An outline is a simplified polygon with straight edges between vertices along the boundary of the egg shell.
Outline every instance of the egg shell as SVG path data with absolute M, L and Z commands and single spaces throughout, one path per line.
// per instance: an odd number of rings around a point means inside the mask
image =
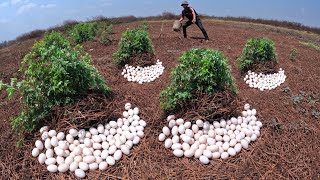
M 165 140 L 166 136 L 164 133 L 161 133 L 159 136 L 158 140 L 162 142 Z
M 122 153 L 126 155 L 128 155 L 130 152 L 130 150 L 128 146 L 126 145 L 122 145 L 121 148 Z
M 47 132 L 49 130 L 48 126 L 44 126 L 40 128 L 40 133 Z
M 142 126 L 136 126 L 136 131 L 144 131 L 144 127 Z
M 230 146 L 228 142 L 225 142 L 222 147 L 224 150 L 228 150 L 229 146 Z
M 48 165 L 52 165 L 56 163 L 57 162 L 56 158 L 48 158 L 45 160 L 45 164 Z
M 89 164 L 89 169 L 92 170 L 97 170 L 99 167 L 98 163 L 94 162 L 94 163 Z
M 41 153 L 40 155 L 39 153 L 38 160 L 40 164 L 44 164 L 46 160 L 46 155 L 43 153 Z
M 85 129 L 80 129 L 78 132 L 78 138 L 82 138 L 80 139 L 85 138 L 86 134 L 86 133 Z
M 200 156 L 200 158 L 199 159 L 202 164 L 209 164 L 209 159 L 205 156 Z
M 145 121 L 144 120 L 140 120 L 139 122 L 140 126 L 145 127 L 147 125 Z
M 58 167 L 58 171 L 64 173 L 62 172 L 67 172 L 69 168 L 69 165 L 67 164 L 60 164 Z
M 120 160 L 122 156 L 122 151 L 121 150 L 117 150 L 113 155 L 113 156 L 115 160 L 116 161 Z
M 229 156 L 230 155 L 226 152 L 222 152 L 224 153 L 221 153 L 221 159 L 227 159 Z
M 165 125 L 162 129 L 162 131 L 165 136 L 169 136 L 170 134 L 170 129 L 166 126 Z
M 74 158 L 74 162 L 79 162 L 77 163 L 82 162 L 82 156 L 75 156 Z
M 81 154 L 83 150 L 82 148 L 78 146 L 79 147 L 75 147 L 73 151 L 73 152 L 76 156 L 81 155 Z
M 74 172 L 77 168 L 78 170 L 79 164 L 78 162 L 72 162 L 69 167 L 69 170 L 72 172 Z
M 72 134 L 67 134 L 66 139 L 68 143 L 72 144 L 74 140 L 74 136 L 70 135 Z
M 91 138 L 92 134 L 90 132 L 86 132 L 85 134 L 85 138 Z
M 204 150 L 203 153 L 203 155 L 207 157 L 208 159 L 212 158 L 212 152 L 209 150 Z
M 68 145 L 63 141 L 59 141 L 58 143 L 58 147 L 63 150 L 65 150 L 69 149 Z
M 44 141 L 49 138 L 48 132 L 43 132 L 41 136 L 41 139 Z
M 135 136 L 132 142 L 133 142 L 134 145 L 138 144 L 140 141 L 140 137 L 136 136 Z
M 47 170 L 52 173 L 54 173 L 58 171 L 58 167 L 56 165 L 50 164 L 52 165 L 48 165 Z
M 63 140 L 65 138 L 65 134 L 63 132 L 59 132 L 57 135 L 57 139 L 59 140 Z
M 180 134 L 184 134 L 185 130 L 185 127 L 182 123 L 180 126 L 179 124 L 178 131 Z
M 195 158 L 199 158 L 203 153 L 203 149 L 197 149 L 195 152 L 194 156 Z
M 40 150 L 42 150 L 44 146 L 43 145 L 42 141 L 38 140 L 35 142 L 35 144 L 36 148 Z
M 58 165 L 65 164 L 65 159 L 61 156 L 57 156 L 56 159 Z
M 240 143 L 237 143 L 234 148 L 234 149 L 236 152 L 236 153 L 240 152 L 242 147 Z
M 101 162 L 99 165 L 99 170 L 103 171 L 107 169 L 108 165 L 108 163 L 104 161 L 105 162 Z
M 84 171 L 90 170 L 89 169 L 89 165 L 87 163 L 83 162 L 79 162 L 79 168 L 83 170 Z
M 92 156 L 84 156 L 83 158 L 83 162 L 87 163 L 88 164 L 94 163 L 96 161 L 95 157 L 91 155 Z
M 191 128 L 191 124 L 192 126 L 191 122 L 185 122 L 184 125 L 185 129 L 187 129 Z
M 49 136 L 52 137 L 57 135 L 55 134 L 57 134 L 55 130 L 50 130 L 48 133 Z
M 189 149 L 189 150 L 184 151 L 184 156 L 189 158 L 193 156 L 195 152 L 193 149 Z
M 220 152 L 213 152 L 212 154 L 212 158 L 215 159 L 217 159 L 221 157 L 221 156 Z
M 93 134 L 92 139 L 95 143 L 99 143 L 103 141 L 102 140 L 100 136 L 98 135 L 94 135 Z
M 76 169 L 75 171 L 75 175 L 79 178 L 84 178 L 86 175 L 84 171 L 85 170 L 80 169 Z
M 109 163 L 107 164 L 112 166 L 115 165 L 115 160 L 112 156 L 108 156 L 106 159 L 106 162 Z
M 93 152 L 88 148 L 83 148 L 82 153 L 83 151 L 83 155 L 88 156 L 93 155 Z
M 166 139 L 165 142 L 165 148 L 170 148 L 172 145 L 172 140 L 170 139 Z
M 118 148 L 114 145 L 111 145 L 109 148 L 109 152 L 108 150 L 109 155 L 110 155 L 114 154 L 117 149 Z
M 140 114 L 139 113 L 139 108 L 137 107 L 136 106 L 133 110 L 133 114 L 136 115 Z
M 184 124 L 184 120 L 180 118 L 176 120 L 176 124 L 179 126 L 183 124 Z
M 38 156 L 40 152 L 41 151 L 37 148 L 35 148 L 31 151 L 33 152 L 31 153 L 33 157 L 38 157 Z
M 182 151 L 183 150 L 177 149 L 173 151 L 173 154 L 178 157 L 182 157 L 184 154 L 184 152 Z
M 201 144 L 206 144 L 207 142 L 207 138 L 204 136 L 200 136 L 199 141 Z
M 242 138 L 241 143 L 242 148 L 247 149 L 249 144 L 249 142 L 247 140 L 243 139 Z
M 227 151 L 230 156 L 235 156 L 236 154 L 236 152 L 234 148 L 229 148 L 228 151 Z
M 92 126 L 89 130 L 90 134 L 93 135 L 98 135 L 99 133 L 97 129 L 93 127 Z
M 198 133 L 199 129 L 199 126 L 195 124 L 192 125 L 192 130 L 194 133 Z

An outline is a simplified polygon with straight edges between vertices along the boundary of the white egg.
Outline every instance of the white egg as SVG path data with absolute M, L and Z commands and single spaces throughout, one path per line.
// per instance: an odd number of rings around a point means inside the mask
M 94 163 L 96 160 L 94 156 L 90 155 L 88 156 L 84 156 L 83 158 L 83 162 L 87 163 L 88 164 Z
M 128 118 L 129 116 L 129 115 L 128 111 L 124 111 L 122 115 L 123 115 L 124 118 Z M 130 109 L 129 108 L 129 110 L 130 110 Z
M 175 115 L 170 115 L 167 117 L 167 121 L 170 121 L 175 119 Z
M 75 129 L 73 128 L 69 130 L 69 134 L 73 136 L 74 137 L 78 136 L 78 131 Z
M 172 145 L 172 141 L 169 137 L 169 139 L 166 139 L 165 142 L 165 148 L 170 148 Z
M 233 147 L 237 144 L 237 140 L 235 139 L 231 139 L 229 144 L 232 148 Z
M 173 135 L 177 135 L 178 133 L 178 127 L 176 126 L 174 126 L 171 131 L 172 136 Z
M 215 159 L 216 159 L 220 158 L 221 154 L 218 152 L 213 152 L 212 154 L 212 158 Z
M 49 166 L 48 164 L 47 170 L 52 173 L 54 173 L 58 171 L 58 167 L 56 165 L 52 164 L 50 164 Z
M 57 139 L 59 140 L 63 140 L 65 138 L 65 134 L 63 132 L 59 132 L 57 135 Z
M 43 132 L 41 136 L 41 139 L 44 141 L 49 138 L 48 132 Z
M 224 135 L 223 138 L 224 142 L 229 142 L 230 141 L 230 137 L 228 135 Z
M 199 159 L 202 164 L 209 164 L 209 159 L 205 156 L 200 156 L 200 158 Z
M 84 171 L 90 170 L 89 169 L 89 165 L 87 163 L 83 162 L 79 162 L 79 168 Z
M 184 156 L 189 158 L 193 156 L 195 152 L 193 149 L 188 149 L 190 150 L 186 150 L 184 153 Z
M 257 109 L 253 109 L 251 110 L 252 116 L 256 116 L 257 111 L 255 110 Z
M 252 134 L 251 138 L 250 136 L 251 141 L 254 141 L 252 142 L 256 141 L 257 137 L 257 135 L 256 134 Z
M 91 138 L 92 134 L 90 132 L 86 132 L 85 137 L 86 138 Z
M 204 123 L 202 120 L 198 119 L 197 121 L 196 119 L 196 125 L 199 127 L 203 127 Z
M 207 138 L 205 136 L 201 136 L 199 139 L 199 142 L 202 144 L 206 144 L 207 142 Z
M 226 149 L 227 151 L 230 146 L 228 142 L 225 142 L 222 147 L 224 151 L 225 150 L 226 152 Z
M 129 147 L 126 145 L 122 145 L 120 149 L 121 149 L 122 153 L 126 155 L 129 155 L 130 151 Z
M 121 150 L 117 150 L 114 154 L 113 156 L 115 160 L 116 161 L 120 160 L 122 156 L 122 151 Z
M 139 113 L 139 108 L 137 107 L 136 106 L 133 110 L 133 114 L 136 115 L 140 114 Z
M 32 151 L 32 155 L 33 157 L 37 157 L 39 155 L 40 151 L 38 148 L 34 148 Z
M 38 160 L 40 164 L 44 164 L 46 160 L 46 155 L 43 153 L 42 153 L 38 156 Z
M 234 148 L 229 148 L 228 151 L 227 151 L 230 156 L 235 156 L 236 154 L 236 152 Z
M 40 133 L 43 133 L 48 131 L 49 130 L 48 126 L 42 126 L 44 127 L 40 128 Z
M 56 136 L 53 136 L 51 139 L 51 144 L 53 147 L 57 147 L 58 145 L 58 140 Z
M 79 163 L 77 162 L 72 162 L 69 167 L 69 169 L 72 173 L 73 172 L 79 167 Z
M 184 134 L 185 130 L 185 127 L 182 123 L 180 126 L 179 124 L 178 131 L 180 134 Z
M 125 110 L 127 110 L 131 109 L 132 105 L 131 107 L 131 103 L 126 103 L 125 106 Z
M 101 124 L 99 124 L 97 128 L 97 131 L 101 134 L 105 133 L 104 132 L 104 126 Z
M 52 158 L 54 154 L 54 151 L 52 149 L 48 149 L 46 152 L 46 158 Z
M 80 129 L 78 133 L 78 137 L 81 139 L 85 138 L 86 132 L 84 129 Z
M 236 153 L 240 152 L 242 147 L 240 143 L 237 143 L 234 148 L 234 149 L 236 152 Z
M 48 165 L 52 165 L 56 163 L 57 162 L 56 158 L 48 158 L 45 160 L 45 164 Z
M 195 158 L 199 158 L 203 153 L 203 149 L 197 149 L 195 152 L 194 156 Z
M 184 120 L 180 118 L 176 120 L 176 124 L 179 126 L 183 124 L 184 124 Z
M 134 145 L 138 144 L 140 141 L 140 137 L 137 136 L 136 135 L 132 141 Z
M 63 141 L 59 141 L 58 144 L 59 148 L 63 150 L 65 150 L 69 149 L 68 145 Z
M 243 139 L 242 138 L 241 143 L 242 148 L 247 149 L 249 144 L 249 142 L 247 140 Z
M 69 167 L 69 165 L 67 164 L 60 164 L 58 167 L 58 171 L 60 172 L 64 172 L 68 171 Z
M 222 141 L 223 139 L 224 138 L 220 135 L 216 135 L 215 140 L 218 141 Z
M 226 126 L 227 125 L 225 120 L 221 120 L 220 123 L 220 127 L 225 128 Z
M 70 134 L 69 133 L 66 137 L 67 142 L 71 144 L 72 142 L 73 144 L 74 139 L 74 138 L 75 137 Z
M 203 153 L 203 155 L 207 157 L 208 159 L 212 158 L 212 152 L 209 150 L 204 150 Z M 201 158 L 201 157 L 200 156 L 200 158 Z
M 227 159 L 229 156 L 230 155 L 226 152 L 223 152 L 221 155 L 221 159 Z
M 144 120 L 140 120 L 139 122 L 140 126 L 145 127 L 146 126 L 146 122 Z
M 108 165 L 108 163 L 104 161 L 105 162 L 101 162 L 99 165 L 99 170 L 103 171 L 107 169 Z
M 36 149 L 37 147 L 40 151 L 41 150 L 43 149 L 43 145 L 42 141 L 38 140 L 35 142 Z
M 178 157 L 182 157 L 184 154 L 184 152 L 182 151 L 183 150 L 177 149 L 173 151 L 173 154 Z
M 115 165 L 115 160 L 112 156 L 108 156 L 106 160 L 106 162 L 109 163 L 107 164 L 112 166 Z
M 86 175 L 84 171 L 85 170 L 80 169 L 76 169 L 75 171 L 75 175 L 79 178 L 84 178 Z
M 57 134 L 55 130 L 50 130 L 48 133 L 49 136 L 52 137 L 57 135 L 55 134 Z
M 262 123 L 260 121 L 256 121 L 256 125 L 260 128 L 262 127 Z
M 162 130 L 162 131 L 165 136 L 169 136 L 170 134 L 170 129 L 168 127 L 164 126 Z
M 234 117 L 231 118 L 231 123 L 235 125 L 239 124 L 238 123 L 238 119 L 237 119 Z

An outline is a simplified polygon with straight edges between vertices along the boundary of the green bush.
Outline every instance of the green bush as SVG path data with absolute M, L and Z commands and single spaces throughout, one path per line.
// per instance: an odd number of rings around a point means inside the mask
M 98 34 L 102 34 L 102 32 L 107 32 L 105 33 L 111 34 L 113 31 L 113 25 L 108 22 L 102 21 L 103 22 L 99 22 L 97 27 L 98 31 Z
M 115 63 L 118 65 L 123 65 L 128 63 L 129 62 L 129 58 L 136 54 L 140 54 L 147 53 L 153 54 L 154 52 L 151 40 L 147 31 L 139 29 L 134 29 L 132 30 L 128 30 L 123 33 L 121 39 L 119 43 L 119 47 L 117 52 L 113 54 L 113 58 Z
M 237 91 L 234 81 L 231 75 L 227 59 L 220 51 L 213 50 L 209 49 L 202 48 L 198 49 L 193 49 L 185 53 L 181 56 L 179 60 L 180 64 L 172 71 L 171 76 L 171 83 L 166 89 L 161 92 L 160 97 L 160 105 L 166 110 L 172 110 L 181 107 L 190 100 L 194 98 L 193 95 L 196 92 L 206 93 L 210 96 L 220 91 L 227 90 L 231 90 L 232 93 L 236 93 Z
M 69 34 L 75 43 L 79 44 L 83 42 L 93 40 L 97 33 L 98 28 L 97 23 L 93 22 L 92 23 L 84 22 L 85 23 L 80 23 L 74 26 L 69 32 Z
M 104 30 L 101 34 L 101 44 L 105 46 L 110 45 L 112 41 L 109 36 L 109 34 L 105 31 Z
M 21 133 L 26 132 L 30 132 L 40 125 L 41 121 L 47 117 L 48 113 L 53 106 L 60 105 L 62 106 L 74 102 L 77 96 L 85 94 L 90 90 L 97 90 L 104 93 L 110 92 L 110 88 L 107 87 L 104 80 L 95 67 L 90 64 L 90 57 L 79 44 L 73 48 L 63 35 L 57 32 L 53 32 L 49 34 L 46 34 L 43 40 L 36 42 L 31 51 L 23 59 L 20 70 L 23 75 L 23 80 L 19 82 L 15 79 L 12 80 L 10 85 L 0 82 L 0 87 L 5 87 L 8 93 L 9 97 L 13 95 L 16 89 L 20 90 L 22 97 L 21 101 L 22 105 L 22 111 L 19 116 L 18 116 L 12 120 L 12 128 Z
M 145 30 L 149 30 L 149 25 L 148 21 L 144 20 L 139 26 L 140 29 Z
M 297 49 L 296 48 L 292 48 L 290 52 L 290 60 L 295 61 L 297 56 Z
M 266 38 L 251 38 L 249 39 L 248 39 L 246 44 L 243 50 L 241 55 L 237 60 L 238 67 L 239 67 L 241 71 L 243 71 L 251 69 L 254 64 L 258 64 L 267 62 L 268 61 L 273 61 L 277 64 L 277 59 L 275 51 L 275 46 L 274 42 L 270 39 Z

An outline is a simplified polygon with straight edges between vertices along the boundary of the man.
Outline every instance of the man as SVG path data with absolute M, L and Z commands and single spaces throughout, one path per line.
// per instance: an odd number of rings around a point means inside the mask
M 199 17 L 196 11 L 191 7 L 189 7 L 189 5 L 187 1 L 183 1 L 181 4 L 181 6 L 185 9 L 182 11 L 182 15 L 179 21 L 181 22 L 185 19 L 183 18 L 186 17 L 188 18 L 188 21 L 187 22 L 183 24 L 183 33 L 185 38 L 187 38 L 186 29 L 189 26 L 193 24 L 195 24 L 199 27 L 203 34 L 206 41 L 210 40 L 209 39 L 209 38 L 206 31 L 205 30 Z

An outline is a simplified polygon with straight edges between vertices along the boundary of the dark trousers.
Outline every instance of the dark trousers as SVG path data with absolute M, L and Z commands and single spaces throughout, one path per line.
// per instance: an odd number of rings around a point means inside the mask
M 209 38 L 206 31 L 203 26 L 201 20 L 198 18 L 195 23 L 199 28 L 202 32 L 206 40 L 209 40 Z M 187 22 L 183 24 L 183 33 L 185 38 L 187 37 L 186 28 L 191 25 L 192 25 L 192 21 L 188 20 Z

